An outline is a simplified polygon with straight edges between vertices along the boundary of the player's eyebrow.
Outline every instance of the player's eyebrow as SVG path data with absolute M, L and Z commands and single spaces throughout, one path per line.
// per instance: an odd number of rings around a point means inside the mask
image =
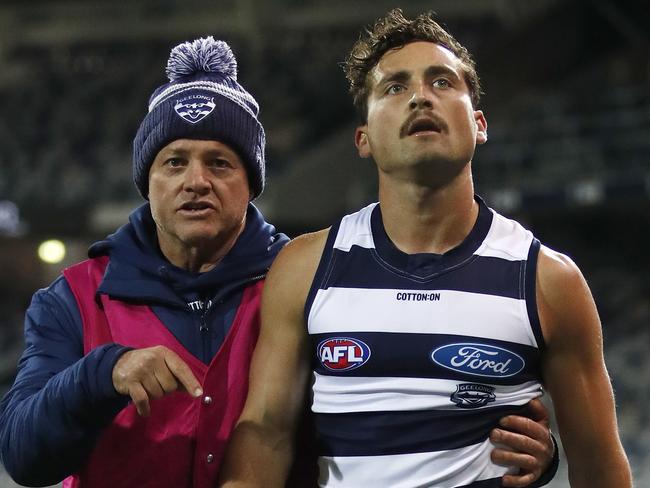
M 409 71 L 405 70 L 400 70 L 393 72 L 389 72 L 380 78 L 376 84 L 377 87 L 383 86 L 390 82 L 394 82 L 405 83 L 411 79 L 411 75 Z

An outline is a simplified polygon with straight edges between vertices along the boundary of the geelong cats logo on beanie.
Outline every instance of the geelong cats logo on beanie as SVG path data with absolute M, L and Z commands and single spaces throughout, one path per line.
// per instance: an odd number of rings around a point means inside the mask
M 200 121 L 210 114 L 215 108 L 214 97 L 198 96 L 191 96 L 177 101 L 174 107 L 175 112 L 184 120 L 190 123 L 194 124 Z

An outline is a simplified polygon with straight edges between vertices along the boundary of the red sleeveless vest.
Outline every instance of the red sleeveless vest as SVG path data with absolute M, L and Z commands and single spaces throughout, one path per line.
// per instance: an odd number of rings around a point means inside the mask
M 64 270 L 64 275 L 76 299 L 82 318 L 85 353 L 102 344 L 113 342 L 136 348 L 162 345 L 174 351 L 186 362 L 202 385 L 204 396 L 196 399 L 184 392 L 176 392 L 151 402 L 151 416 L 141 418 L 132 404 L 123 409 L 101 435 L 82 471 L 64 480 L 64 488 L 169 487 L 205 488 L 214 486 L 227 442 L 244 404 L 248 388 L 248 374 L 251 357 L 259 332 L 259 309 L 263 280 L 246 287 L 230 330 L 221 348 L 208 366 L 189 353 L 147 306 L 129 304 L 100 294 L 101 306 L 96 299 L 96 293 L 108 262 L 107 256 L 88 260 Z

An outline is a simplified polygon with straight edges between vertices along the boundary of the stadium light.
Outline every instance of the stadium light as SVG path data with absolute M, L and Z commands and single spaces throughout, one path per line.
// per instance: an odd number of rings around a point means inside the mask
M 38 248 L 38 257 L 44 262 L 48 264 L 56 264 L 61 262 L 65 258 L 66 252 L 66 246 L 62 241 L 55 239 L 50 239 L 41 243 Z

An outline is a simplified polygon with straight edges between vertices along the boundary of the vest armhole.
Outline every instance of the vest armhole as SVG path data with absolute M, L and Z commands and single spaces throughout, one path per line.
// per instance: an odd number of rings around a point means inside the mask
M 538 348 L 542 352 L 545 348 L 545 343 L 538 312 L 536 296 L 536 285 L 537 263 L 539 252 L 541 245 L 539 239 L 533 238 L 528 253 L 525 270 L 525 295 L 526 307 L 531 328 L 537 342 Z
M 308 320 L 311 308 L 316 295 L 321 286 L 327 286 L 327 278 L 333 260 L 334 246 L 341 222 L 341 219 L 330 228 L 324 249 L 306 300 L 304 310 L 304 314 L 305 324 L 308 325 Z
M 104 256 L 97 258 L 92 258 L 72 266 L 63 270 L 63 274 L 74 297 L 81 317 L 83 334 L 84 354 L 87 354 L 93 347 L 93 335 L 89 332 L 90 324 L 100 320 L 105 325 L 105 319 L 102 309 L 101 300 L 97 300 L 97 290 L 102 279 L 108 263 L 108 258 Z

